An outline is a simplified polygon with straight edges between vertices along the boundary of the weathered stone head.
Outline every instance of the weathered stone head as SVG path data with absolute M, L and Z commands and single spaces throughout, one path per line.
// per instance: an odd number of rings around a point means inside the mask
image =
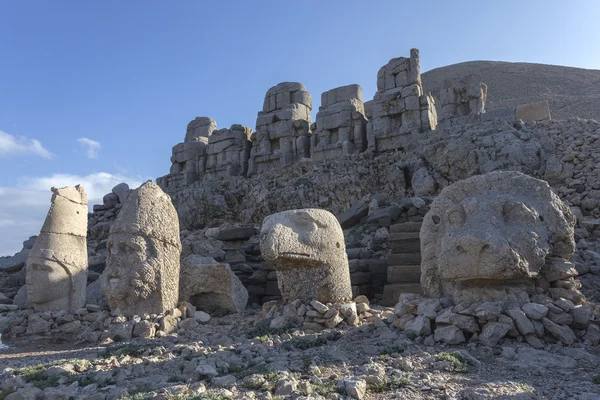
M 532 285 L 535 279 L 543 277 L 545 264 L 550 260 L 568 260 L 574 252 L 574 218 L 569 209 L 552 191 L 547 183 L 518 172 L 493 172 L 483 175 L 475 176 L 446 187 L 433 202 L 421 229 L 422 274 L 420 283 L 428 296 L 448 296 L 458 303 L 491 300 L 505 300 L 507 295 L 514 296 L 516 300 Z
M 102 286 L 112 313 L 129 316 L 147 313 L 162 313 L 177 306 L 181 247 L 177 213 L 169 197 L 153 181 L 148 181 L 130 194 L 114 224 L 111 228 L 107 242 L 108 255 L 106 268 L 102 276 Z
M 319 209 L 303 209 L 286 211 L 270 215 L 264 219 L 260 237 L 261 253 L 265 259 L 273 264 L 277 272 L 279 288 L 285 301 L 292 301 L 298 299 L 305 301 L 318 300 L 324 303 L 350 301 L 352 296 L 348 262 L 345 247 L 343 231 L 334 215 L 327 211 Z
M 86 240 L 87 228 L 87 196 L 82 186 L 78 185 L 74 187 L 52 188 L 53 195 L 49 212 L 27 260 L 26 277 L 26 284 L 28 299 L 33 303 L 35 311 L 72 311 L 85 305 L 88 260 Z

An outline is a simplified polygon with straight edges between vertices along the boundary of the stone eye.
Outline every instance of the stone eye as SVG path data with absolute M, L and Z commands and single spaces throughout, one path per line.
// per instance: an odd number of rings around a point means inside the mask
M 450 224 L 461 224 L 465 222 L 465 215 L 464 210 L 461 209 L 463 208 L 457 208 L 453 210 L 448 214 L 447 219 Z
M 431 218 L 434 224 L 438 225 L 441 221 L 440 217 L 437 215 L 433 215 Z
M 508 202 L 503 205 L 502 213 L 506 221 L 522 223 L 534 223 L 538 216 L 536 211 L 528 207 L 524 203 L 516 202 Z M 540 220 L 544 220 L 541 217 Z

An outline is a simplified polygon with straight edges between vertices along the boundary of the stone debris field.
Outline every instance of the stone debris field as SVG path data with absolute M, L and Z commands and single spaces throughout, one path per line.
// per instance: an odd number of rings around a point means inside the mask
M 170 173 L 131 190 L 126 183 L 117 184 L 89 214 L 83 186 L 53 188 L 49 212 L 38 236 L 29 237 L 18 254 L 0 259 L 0 400 L 80 399 L 99 400 L 124 399 L 600 399 L 600 122 L 573 117 L 554 121 L 548 101 L 543 98 L 515 107 L 486 110 L 488 87 L 479 74 L 448 78 L 431 92 L 425 92 L 421 77 L 419 51 L 411 48 L 409 56 L 393 58 L 376 73 L 377 93 L 365 102 L 360 85 L 351 84 L 323 92 L 314 123 L 311 118 L 312 95 L 300 82 L 282 82 L 268 89 L 254 129 L 238 124 L 222 130 L 211 117 L 196 117 L 187 126 L 183 141 L 172 148 Z

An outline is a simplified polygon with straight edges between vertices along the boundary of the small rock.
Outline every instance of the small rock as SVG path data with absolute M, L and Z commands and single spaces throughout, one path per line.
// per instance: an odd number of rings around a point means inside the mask
M 126 321 L 128 322 L 115 323 L 111 324 L 108 329 L 108 336 L 115 341 L 128 341 L 132 339 L 132 334 L 135 323 L 134 321 Z
M 133 329 L 132 334 L 133 337 L 138 337 L 147 339 L 155 337 L 156 329 L 156 325 L 148 320 L 143 320 L 137 323 L 136 323 Z
M 214 365 L 207 364 L 205 363 L 201 363 L 203 364 L 199 364 L 196 368 L 195 371 L 202 376 L 211 377 L 219 376 L 218 375 L 218 373 Z
M 524 336 L 533 334 L 534 330 L 533 323 L 528 319 L 526 315 L 522 310 L 517 308 L 514 308 L 507 311 L 507 313 L 513 320 L 516 327 L 520 334 Z
M 596 325 L 590 325 L 587 330 L 587 332 L 583 337 L 584 340 L 588 340 L 590 342 L 594 345 L 596 345 L 600 344 L 600 328 Z
M 235 376 L 231 375 L 224 375 L 226 376 L 215 377 L 211 379 L 211 384 L 217 387 L 225 388 L 229 388 L 233 387 L 236 383 L 236 379 Z
M 479 341 L 485 345 L 493 347 L 505 336 L 512 327 L 511 325 L 505 323 L 499 322 L 489 322 L 484 326 L 480 335 L 479 336 Z
M 196 329 L 200 326 L 198 322 L 195 318 L 188 318 L 180 321 L 177 328 L 192 331 Z
M 407 324 L 404 333 L 409 336 L 426 336 L 431 334 L 431 320 L 423 316 L 418 316 Z
M 176 317 L 169 315 L 167 315 L 160 319 L 159 324 L 159 329 L 167 334 L 173 333 L 177 330 L 178 322 Z
M 574 318 L 573 319 L 571 326 L 576 329 L 584 329 L 588 326 L 592 316 L 593 312 L 591 306 L 587 305 L 582 306 L 575 307 L 570 311 L 570 315 Z
M 548 318 L 544 318 L 542 321 L 546 330 L 550 332 L 554 337 L 558 339 L 566 345 L 570 345 L 574 343 L 576 339 L 574 332 L 567 326 L 557 324 L 553 322 Z
M 296 391 L 297 387 L 297 382 L 295 379 L 288 377 L 283 377 L 276 382 L 274 395 L 279 396 L 288 396 L 292 394 Z
M 328 307 L 322 303 L 316 300 L 314 300 L 310 302 L 311 306 L 317 311 L 322 314 L 325 314 L 329 309 L 329 307 Z
M 528 318 L 535 320 L 540 320 L 545 317 L 548 313 L 548 307 L 541 304 L 535 303 L 527 303 L 522 306 L 522 310 Z
M 194 314 L 194 319 L 200 323 L 207 323 L 211 318 L 211 317 L 208 313 L 201 311 L 196 311 Z
M 466 340 L 462 330 L 454 325 L 448 325 L 446 326 L 439 326 L 435 329 L 434 333 L 434 337 L 435 341 L 453 345 L 465 342 Z
M 562 325 L 569 325 L 573 322 L 573 318 L 571 314 L 566 313 L 561 311 L 560 313 L 555 313 L 551 311 L 548 313 L 547 318 L 548 319 L 557 324 Z
M 361 399 L 365 398 L 367 386 L 365 381 L 361 379 L 357 380 L 345 380 L 344 383 L 345 390 L 347 395 L 354 399 Z
M 474 333 L 479 331 L 480 329 L 479 325 L 474 317 L 454 313 L 451 314 L 449 319 L 451 324 L 456 326 L 461 329 L 467 332 Z

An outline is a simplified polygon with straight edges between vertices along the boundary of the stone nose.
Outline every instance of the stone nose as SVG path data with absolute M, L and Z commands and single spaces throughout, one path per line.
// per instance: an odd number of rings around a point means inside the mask
M 490 249 L 493 245 L 493 240 L 487 235 L 465 235 L 456 240 L 456 250 L 461 253 L 472 255 L 479 255 L 484 252 Z

